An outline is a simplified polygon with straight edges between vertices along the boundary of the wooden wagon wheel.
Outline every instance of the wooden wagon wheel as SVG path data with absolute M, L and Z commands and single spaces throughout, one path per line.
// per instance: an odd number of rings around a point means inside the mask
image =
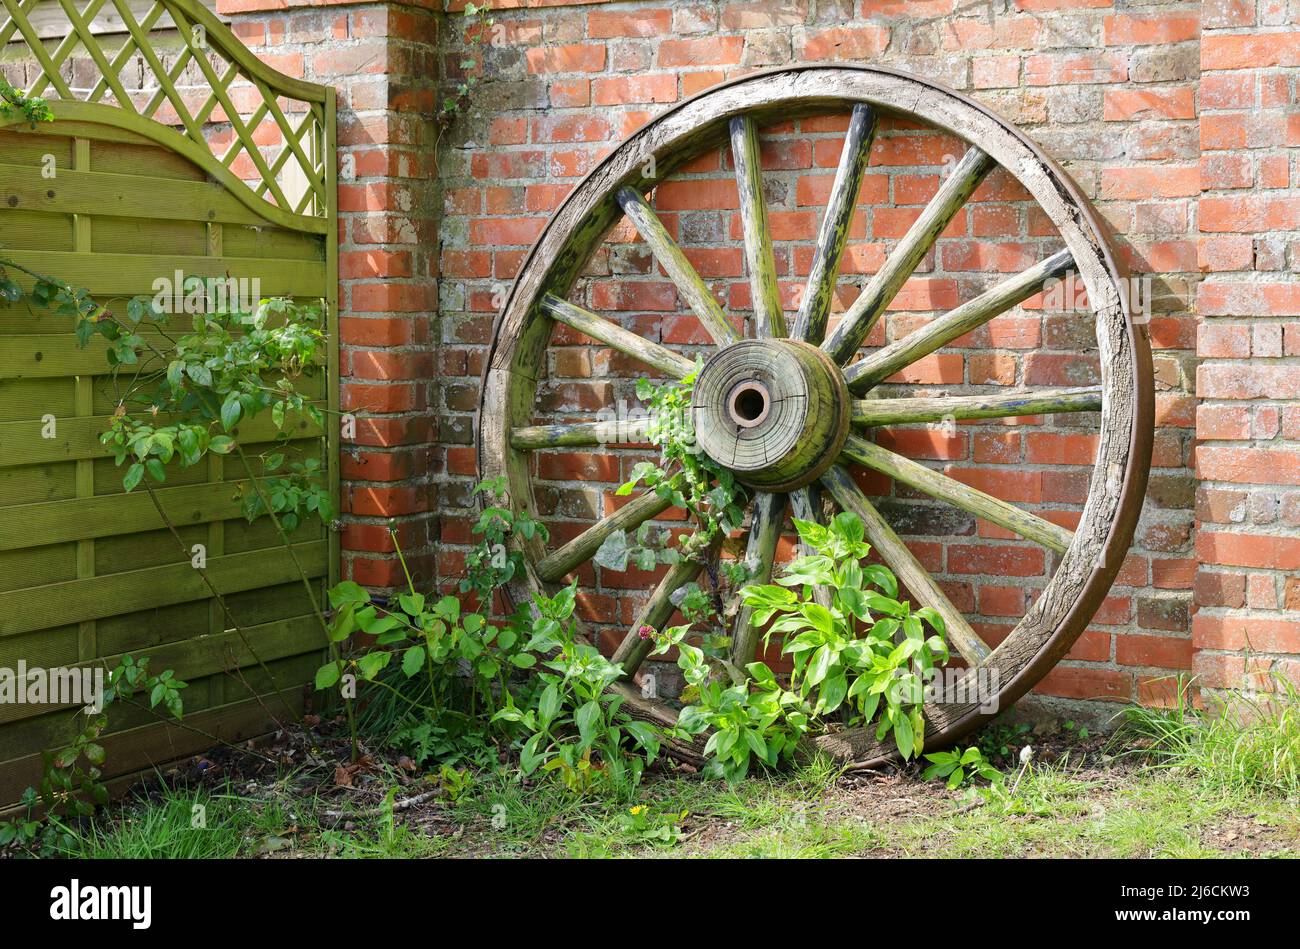
M 870 542 L 917 602 L 937 609 L 946 622 L 950 643 L 968 664 L 997 672 L 1003 709 L 1040 680 L 1070 648 L 1107 594 L 1129 546 L 1145 490 L 1153 427 L 1152 368 L 1145 327 L 1132 321 L 1121 273 L 1093 211 L 1072 181 L 1026 137 L 977 103 L 936 84 L 888 69 L 810 66 L 749 75 L 684 101 L 632 135 L 585 178 L 557 210 L 527 257 L 497 321 L 481 393 L 478 452 L 483 477 L 505 476 L 516 507 L 534 505 L 529 460 L 531 451 L 645 441 L 642 433 L 606 420 L 536 426 L 534 405 L 552 331 L 558 322 L 676 379 L 690 371 L 695 360 L 567 300 L 582 270 L 614 224 L 625 214 L 714 342 L 693 395 L 697 435 L 710 456 L 755 488 L 746 555 L 760 582 L 770 574 L 784 513 L 815 517 L 819 490 L 862 518 Z M 1069 412 L 1100 412 L 1097 453 L 1079 523 L 1073 532 L 863 439 L 871 425 L 1007 417 Z M 1077 271 L 1094 314 L 1101 386 L 934 398 L 860 399 L 876 383 L 1017 305 L 1069 270 Z M 850 477 L 851 465 L 864 466 L 1042 545 L 1057 555 L 1055 572 L 1011 633 L 991 651 Z M 1064 248 L 906 336 L 852 361 L 870 330 L 951 219 L 992 168 L 1000 166 L 1020 183 L 1059 232 Z M 960 137 L 968 150 L 827 337 L 830 305 L 877 119 L 882 113 L 905 117 Z M 797 314 L 782 310 L 761 182 L 757 128 L 806 116 L 851 111 L 847 134 Z M 660 221 L 644 196 L 686 162 L 729 141 L 736 171 L 755 338 L 745 340 Z M 557 584 L 592 557 L 611 532 L 635 528 L 668 506 L 648 491 L 549 552 L 536 540 L 523 544 L 529 568 L 507 591 L 516 601 Z M 661 628 L 673 612 L 670 595 L 698 574 L 700 566 L 687 562 L 672 567 L 651 594 L 615 655 L 631 673 L 647 654 L 636 633 L 643 623 Z M 942 746 L 992 717 L 973 703 L 926 705 L 927 747 Z M 818 738 L 823 748 L 860 767 L 890 759 L 894 749 L 861 728 Z M 742 612 L 733 635 L 733 661 L 752 659 L 757 639 Z M 671 722 L 673 712 L 625 686 L 628 702 L 645 715 Z

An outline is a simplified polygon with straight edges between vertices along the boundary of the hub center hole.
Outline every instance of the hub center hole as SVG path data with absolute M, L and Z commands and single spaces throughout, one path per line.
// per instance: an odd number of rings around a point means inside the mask
M 729 414 L 733 422 L 741 427 L 750 428 L 757 426 L 768 416 L 770 408 L 770 394 L 766 386 L 757 381 L 747 381 L 739 384 L 733 388 L 728 401 Z

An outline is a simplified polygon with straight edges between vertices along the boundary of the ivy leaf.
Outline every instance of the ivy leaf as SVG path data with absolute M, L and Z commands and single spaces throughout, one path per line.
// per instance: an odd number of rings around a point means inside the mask
M 194 363 L 186 365 L 186 372 L 193 381 L 199 385 L 205 387 L 210 387 L 212 383 L 212 375 L 210 369 L 200 363 Z

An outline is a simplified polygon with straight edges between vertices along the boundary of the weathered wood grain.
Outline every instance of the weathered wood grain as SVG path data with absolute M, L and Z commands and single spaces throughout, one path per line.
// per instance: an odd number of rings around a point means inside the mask
M 599 445 L 614 446 L 645 443 L 651 420 L 647 419 L 616 419 L 593 422 L 529 426 L 514 429 L 511 434 L 511 444 L 514 449 L 524 450 L 564 447 L 583 447 Z
M 781 534 L 788 495 L 760 491 L 754 498 L 745 558 L 751 576 L 745 585 L 769 583 L 771 579 L 776 546 Z M 736 615 L 731 654 L 733 667 L 741 669 L 755 658 L 759 640 L 759 631 L 752 623 L 753 610 L 743 604 Z
M 819 485 L 813 482 L 790 493 L 791 516 L 796 519 L 824 525 L 825 519 L 822 515 L 822 506 Z M 824 607 L 830 608 L 832 601 L 832 591 L 824 586 L 816 586 L 813 591 L 815 600 Z M 809 556 L 816 552 L 808 545 L 800 540 L 799 549 L 801 556 Z
M 649 246 L 654 257 L 666 271 L 679 293 L 716 342 L 720 345 L 725 345 L 741 337 L 703 280 L 678 246 L 642 194 L 634 188 L 625 187 L 619 190 L 617 198 L 626 215 Z
M 1069 530 L 981 491 L 856 436 L 851 435 L 845 443 L 844 457 L 885 474 L 922 492 L 1061 553 L 1067 549 L 1073 536 Z
M 744 248 L 754 310 L 756 336 L 761 339 L 786 336 L 787 331 L 777 277 L 763 189 L 760 153 L 756 125 L 752 118 L 738 117 L 730 121 L 731 145 L 739 196 Z
M 944 180 L 938 191 L 890 253 L 885 262 L 849 308 L 824 347 L 834 360 L 843 364 L 856 352 L 872 328 L 938 237 L 996 162 L 979 147 L 971 147 Z
M 818 344 L 824 335 L 832 303 L 841 260 L 865 170 L 867 166 L 877 119 L 875 110 L 865 103 L 857 103 L 853 108 L 839 163 L 819 232 L 812 266 L 803 294 L 793 333 L 794 338 Z
M 1101 411 L 1103 400 L 1101 386 L 1073 388 L 1030 390 L 991 395 L 868 399 L 852 400 L 852 421 L 855 426 L 866 427 L 951 420 L 1022 417 L 1046 414 Z
M 1061 251 L 1021 273 L 1001 283 L 895 342 L 873 351 L 845 369 L 845 380 L 852 392 L 860 393 L 961 336 L 979 327 L 1044 289 L 1045 284 L 1064 275 L 1073 264 L 1069 251 Z
M 627 330 L 615 323 L 585 309 L 553 295 L 546 295 L 539 304 L 545 314 L 623 353 L 676 379 L 682 378 L 694 370 L 695 364 L 688 358 Z
M 591 559 L 606 539 L 617 531 L 635 530 L 639 525 L 661 513 L 671 506 L 671 500 L 663 498 L 653 491 L 647 491 L 622 507 L 615 513 L 606 517 L 537 563 L 537 572 L 544 580 L 557 581 L 575 568 Z

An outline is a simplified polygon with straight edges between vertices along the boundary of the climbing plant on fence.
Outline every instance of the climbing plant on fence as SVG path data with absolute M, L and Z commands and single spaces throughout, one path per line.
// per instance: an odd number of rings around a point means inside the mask
M 0 669 L 111 666 L 126 654 L 148 655 L 151 669 L 187 681 L 184 722 L 165 724 L 144 705 L 117 706 L 102 737 L 105 779 L 262 730 L 295 713 L 325 649 L 320 603 L 323 584 L 337 569 L 337 538 L 325 526 L 337 509 L 336 258 L 333 91 L 279 75 L 255 59 L 206 9 L 188 0 L 161 0 L 137 21 L 126 4 L 112 0 L 127 28 L 115 41 L 91 35 L 87 17 L 71 18 L 65 39 L 44 45 L 36 36 L 24 5 L 7 4 L 0 22 L 0 45 L 26 43 L 28 87 L 5 96 L 11 107 L 0 114 L 0 241 L 8 289 L 0 294 Z M 43 749 L 67 747 L 78 734 L 79 709 L 46 703 L 0 704 L 0 808 L 41 778 Z M 73 57 L 89 57 L 99 69 L 83 89 L 61 68 Z M 45 97 L 52 122 L 37 121 L 15 102 L 31 96 Z M 204 79 L 199 87 L 182 85 L 196 70 Z M 145 80 L 125 81 L 130 63 Z M 296 373 L 313 359 L 319 372 Z M 82 312 L 78 292 L 96 308 Z

